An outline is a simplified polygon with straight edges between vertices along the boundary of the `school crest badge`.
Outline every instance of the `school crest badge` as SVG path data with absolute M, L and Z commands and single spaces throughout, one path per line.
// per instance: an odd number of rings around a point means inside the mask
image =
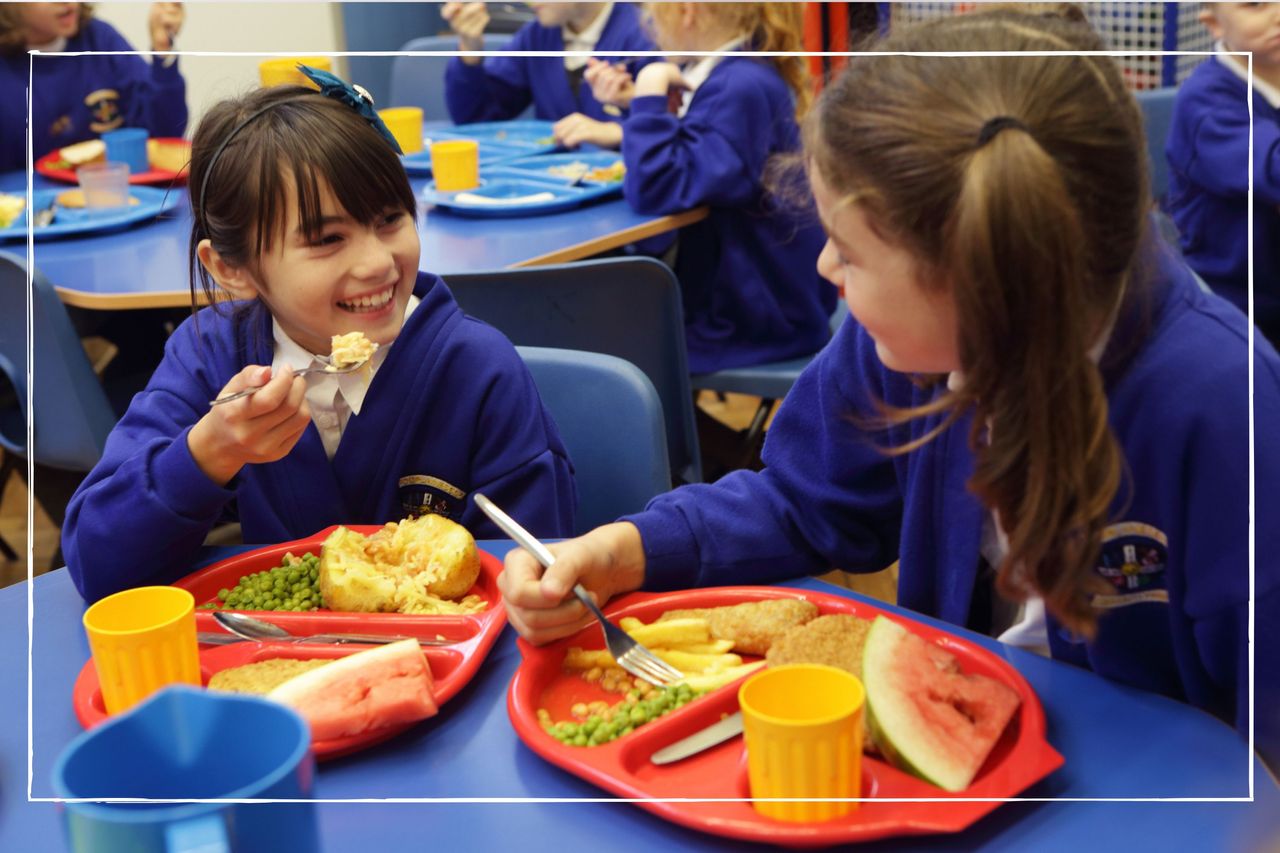
M 1114 587 L 1114 593 L 1095 595 L 1092 602 L 1095 607 L 1108 609 L 1150 602 L 1167 603 L 1169 599 L 1165 573 L 1168 553 L 1168 540 L 1164 532 L 1150 525 L 1137 522 L 1124 522 L 1104 528 L 1102 546 L 1095 571 Z
M 90 129 L 96 133 L 103 133 L 117 128 L 123 125 L 124 120 L 120 110 L 119 101 L 119 93 L 113 89 L 100 89 L 92 92 L 84 98 L 84 103 L 89 110 L 93 119 L 90 124 Z
M 414 518 L 427 514 L 437 514 L 456 522 L 460 521 L 465 502 L 466 493 L 446 481 L 427 475 L 410 475 L 398 479 L 398 493 L 404 517 Z

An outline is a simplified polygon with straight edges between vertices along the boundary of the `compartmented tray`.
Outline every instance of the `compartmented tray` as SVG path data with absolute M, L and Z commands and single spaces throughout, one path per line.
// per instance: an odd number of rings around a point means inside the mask
M 411 175 L 431 175 L 430 142 L 455 139 L 475 139 L 478 143 L 479 166 L 483 167 L 506 161 L 558 150 L 552 134 L 553 122 L 538 120 L 515 120 L 502 122 L 486 122 L 429 129 L 423 151 L 401 157 L 406 170 Z
M 181 196 L 164 189 L 141 186 L 130 186 L 130 195 L 139 203 L 115 208 L 65 207 L 57 203 L 55 220 L 49 225 L 33 228 L 32 235 L 37 241 L 59 237 L 120 229 L 151 219 L 176 206 Z M 32 197 L 34 207 L 26 209 L 8 226 L 0 230 L 0 241 L 26 239 L 28 217 L 33 209 L 38 212 L 47 208 L 59 195 L 71 191 L 64 189 L 34 190 Z
M 129 175 L 129 183 L 136 185 L 156 185 L 167 186 L 173 183 L 185 183 L 188 170 L 174 171 L 151 166 L 148 171 Z M 78 184 L 78 178 L 74 169 L 64 168 L 57 168 L 51 164 L 61 161 L 61 149 L 56 149 L 33 163 L 34 171 L 48 178 L 73 184 Z M 148 140 L 164 146 L 179 146 L 185 149 L 189 160 L 191 143 L 183 138 L 155 137 Z
M 623 190 L 621 181 L 604 182 L 560 176 L 547 172 L 555 163 L 534 170 L 527 161 L 520 161 L 521 166 L 505 163 L 480 169 L 480 185 L 472 190 L 445 192 L 436 190 L 434 182 L 429 182 L 422 192 L 423 202 L 464 216 L 492 218 L 537 215 L 557 212 L 618 195 Z M 536 159 L 550 159 L 559 155 L 547 155 Z M 584 157 L 575 155 L 570 159 L 581 161 Z M 612 155 L 613 162 L 620 158 Z
M 732 838 L 796 847 L 816 847 L 866 841 L 890 836 L 961 831 L 999 805 L 998 799 L 1013 797 L 1063 764 L 1063 758 L 1046 740 L 1044 711 L 1031 687 L 1011 665 L 985 649 L 939 629 L 885 611 L 865 602 L 817 592 L 769 587 L 724 587 L 655 594 L 632 593 L 605 609 L 615 619 L 631 615 L 649 623 L 668 609 L 718 606 L 779 597 L 807 598 L 823 613 L 844 613 L 870 619 L 881 613 L 954 655 L 964 673 L 976 673 L 1001 681 L 1019 694 L 1021 705 L 971 785 L 961 793 L 949 793 L 901 771 L 878 758 L 862 756 L 863 797 L 870 798 L 849 815 L 820 823 L 786 823 L 761 816 L 751 806 L 745 750 L 740 736 L 673 764 L 658 767 L 648 756 L 738 710 L 737 692 L 742 680 L 710 693 L 616 740 L 594 747 L 574 747 L 560 742 L 541 728 L 536 711 L 545 707 L 554 719 L 565 719 L 572 704 L 604 698 L 603 690 L 560 668 L 567 647 L 602 648 L 601 634 L 595 625 L 549 646 L 535 647 L 519 640 L 523 660 L 508 690 L 508 712 L 517 734 L 530 749 L 551 763 L 620 797 L 649 799 L 636 804 L 666 820 L 698 830 Z M 690 802 L 686 800 L 737 798 L 738 802 Z M 651 798 L 677 798 L 662 803 Z

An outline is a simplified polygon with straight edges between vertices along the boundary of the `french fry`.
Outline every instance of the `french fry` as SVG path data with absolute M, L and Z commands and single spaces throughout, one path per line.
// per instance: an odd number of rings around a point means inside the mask
M 712 672 L 687 675 L 680 683 L 688 684 L 693 690 L 709 692 L 724 686 L 764 666 L 766 662 L 762 660 Z
M 618 624 L 624 631 L 629 632 L 646 624 L 636 617 L 623 617 L 618 620 Z
M 608 668 L 618 666 L 608 651 L 604 649 L 586 650 L 579 647 L 571 647 L 566 652 L 563 663 L 563 668 L 571 670 L 588 670 L 594 667 Z
M 713 640 L 708 643 L 698 643 L 686 645 L 679 647 L 680 651 L 696 654 L 707 654 L 716 655 L 723 654 L 730 651 L 733 646 L 733 640 Z
M 704 654 L 692 653 L 682 650 L 663 648 L 659 647 L 650 649 L 655 655 L 675 667 L 683 673 L 698 673 L 722 670 L 741 665 L 742 661 L 741 657 L 735 654 Z
M 690 619 L 672 620 L 640 626 L 632 630 L 627 631 L 636 641 L 649 648 L 677 648 L 693 644 L 707 643 L 711 641 L 710 631 L 706 619 Z

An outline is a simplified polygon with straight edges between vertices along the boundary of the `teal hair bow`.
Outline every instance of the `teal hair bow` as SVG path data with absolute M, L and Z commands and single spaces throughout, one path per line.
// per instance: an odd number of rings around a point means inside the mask
M 362 86 L 350 85 L 335 75 L 326 71 L 299 64 L 297 69 L 315 83 L 323 95 L 341 101 L 355 110 L 386 140 L 397 154 L 403 154 L 401 147 L 373 107 L 373 98 Z

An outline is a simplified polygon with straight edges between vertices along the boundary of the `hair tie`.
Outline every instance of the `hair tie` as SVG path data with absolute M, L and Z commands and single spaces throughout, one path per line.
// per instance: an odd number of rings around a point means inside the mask
M 1002 130 L 1011 128 L 1030 133 L 1030 129 L 1018 119 L 1011 116 L 998 116 L 987 121 L 981 128 L 977 137 L 975 148 L 981 148 Z
M 349 85 L 333 74 L 298 63 L 297 69 L 319 87 L 320 94 L 339 101 L 352 108 L 381 135 L 398 155 L 404 154 L 401 147 L 373 107 L 373 98 L 367 90 L 358 85 Z M 284 103 L 288 103 L 293 99 L 282 99 L 262 107 L 245 118 L 226 135 L 214 150 L 202 179 L 199 200 L 199 223 L 207 223 L 204 214 L 207 185 L 218 159 L 228 144 L 247 126 L 263 114 Z

